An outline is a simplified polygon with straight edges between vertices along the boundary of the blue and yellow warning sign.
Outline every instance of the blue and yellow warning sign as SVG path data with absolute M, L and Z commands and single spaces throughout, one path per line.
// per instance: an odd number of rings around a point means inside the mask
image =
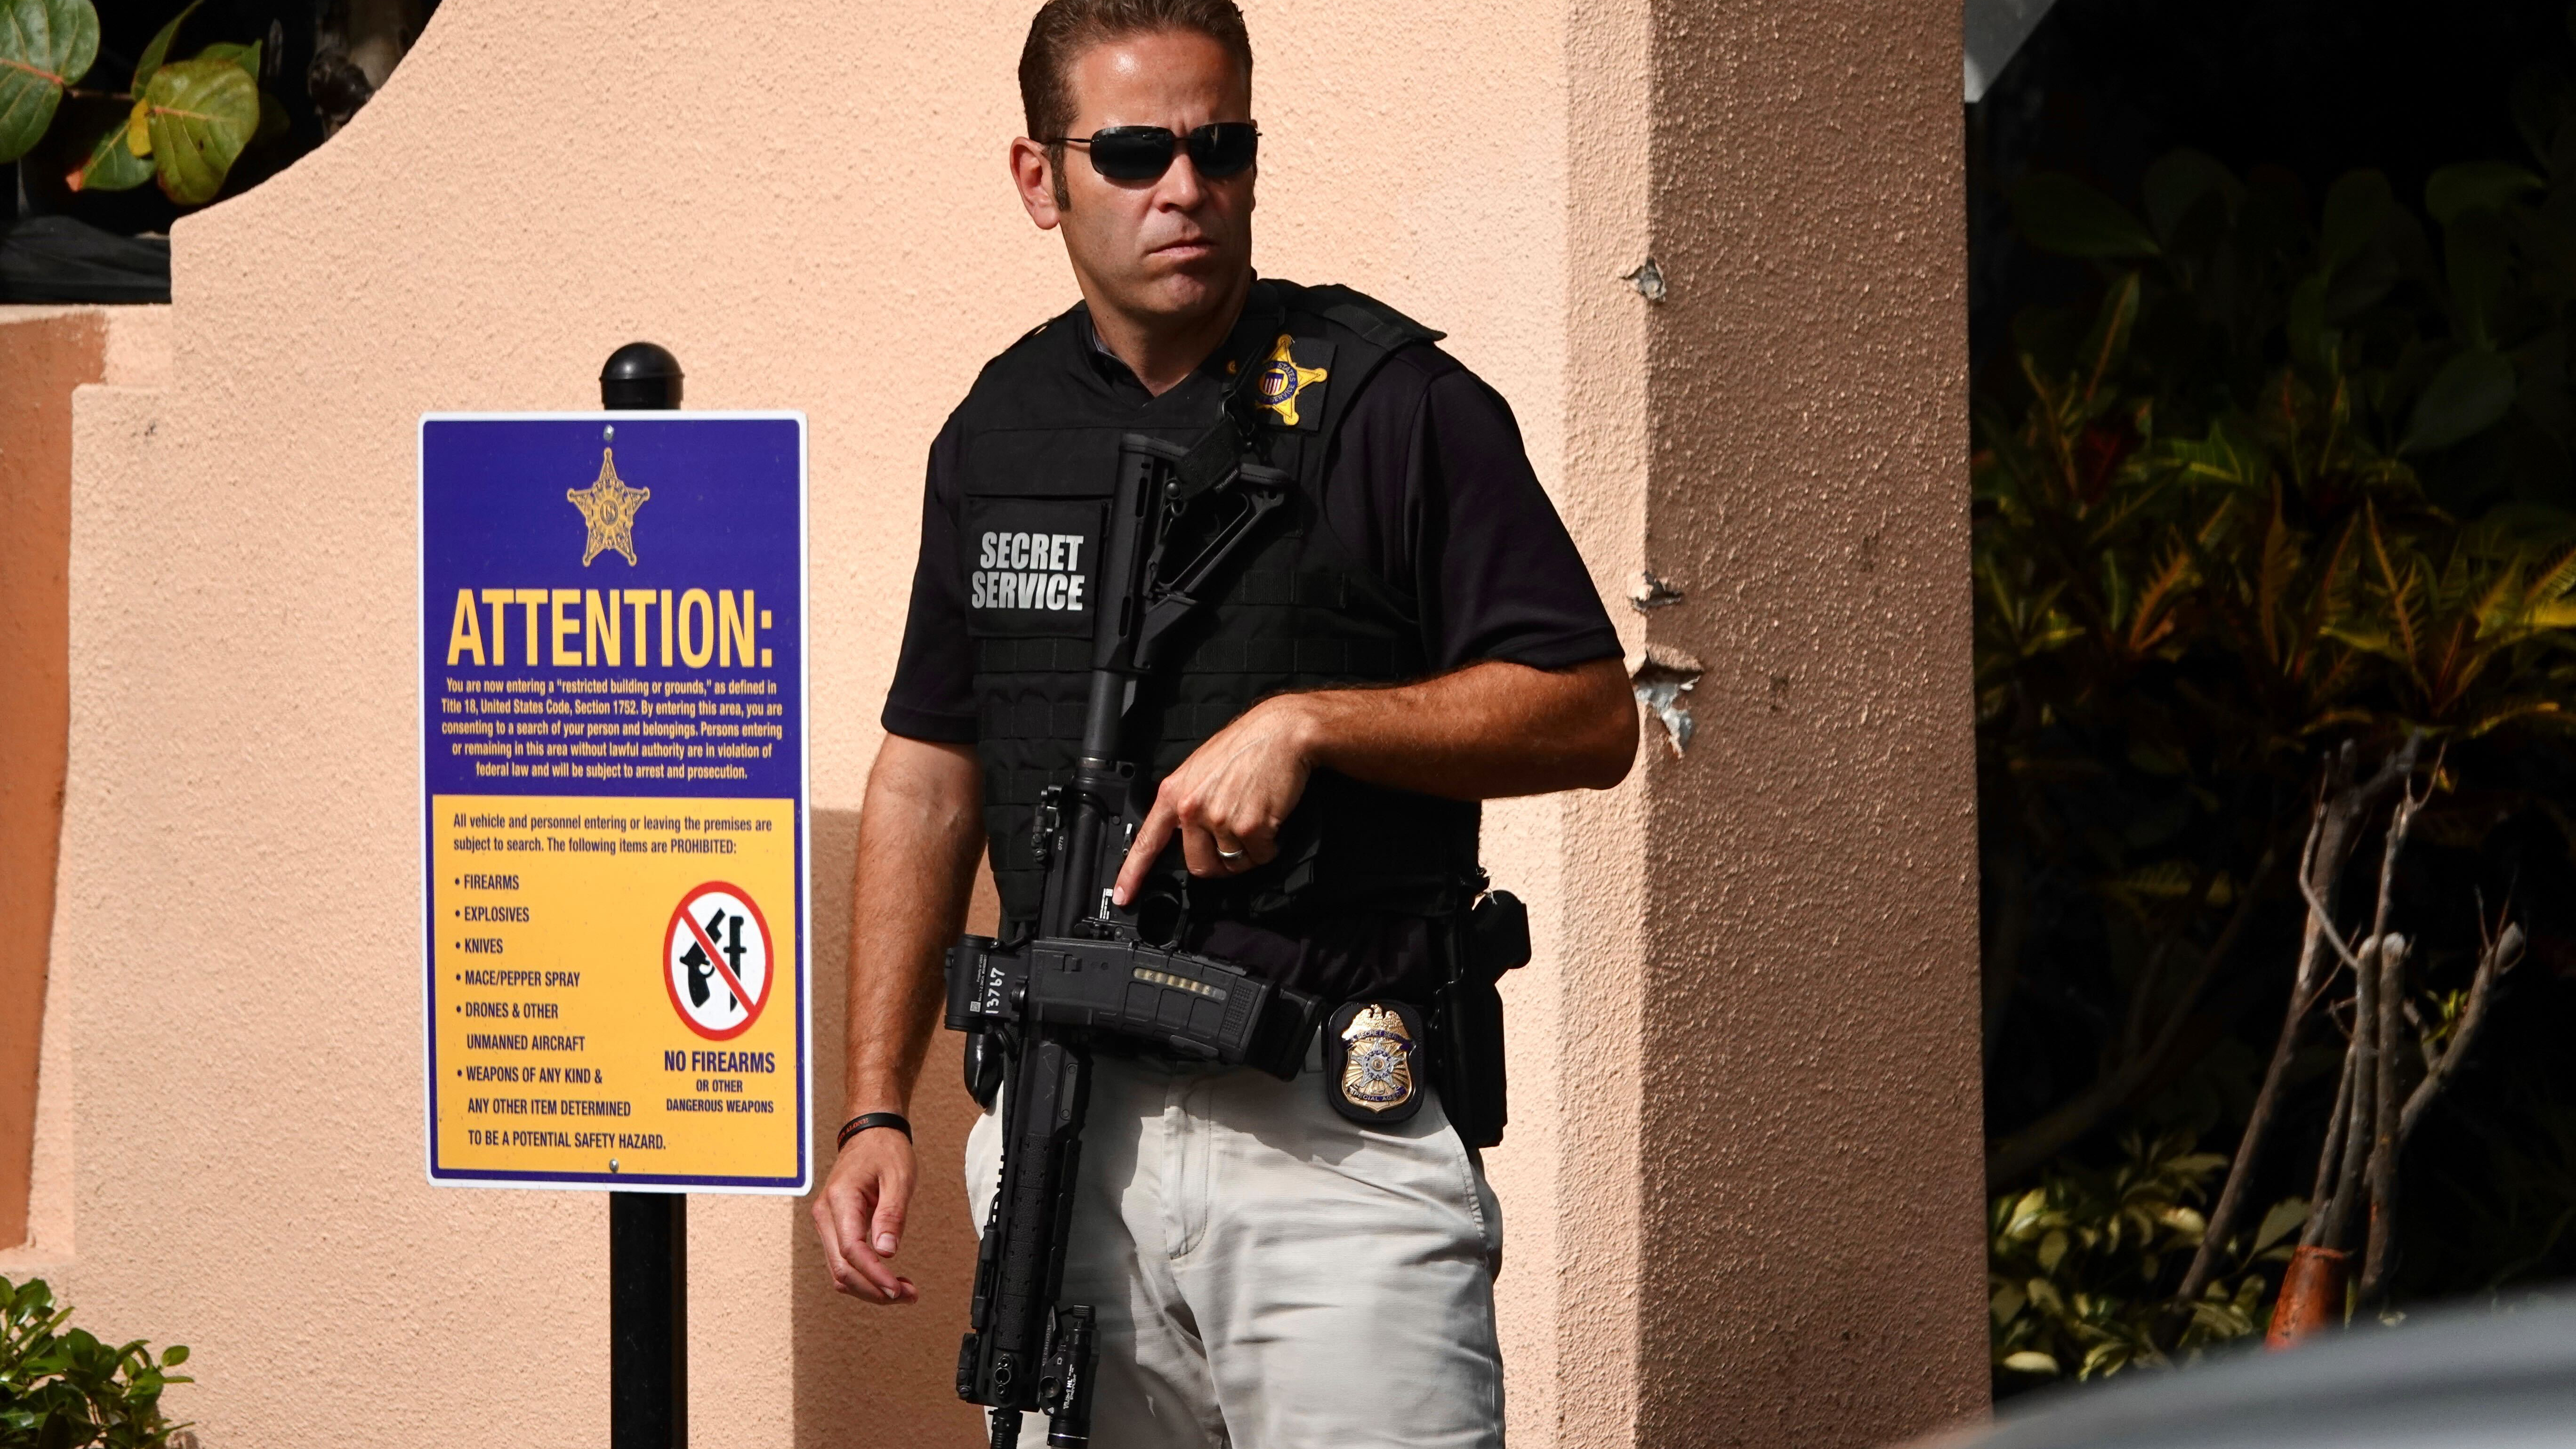
M 810 1182 L 806 735 L 805 423 L 798 413 L 654 413 L 425 415 L 420 432 L 428 1176 L 439 1184 L 798 1193 Z

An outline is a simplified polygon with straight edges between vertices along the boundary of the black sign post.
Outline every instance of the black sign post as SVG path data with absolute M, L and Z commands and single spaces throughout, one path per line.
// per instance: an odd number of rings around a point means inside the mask
M 687 1441 L 687 1357 L 686 1195 L 675 1193 L 610 1192 L 610 1224 L 612 1449 L 685 1449 Z M 602 407 L 614 410 L 677 409 L 681 403 L 683 374 L 674 355 L 649 341 L 619 347 L 607 360 L 600 377 Z

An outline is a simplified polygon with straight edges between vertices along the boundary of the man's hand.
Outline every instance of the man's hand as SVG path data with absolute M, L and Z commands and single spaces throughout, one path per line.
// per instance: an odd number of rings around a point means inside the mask
M 1115 883 L 1114 899 L 1125 906 L 1176 832 L 1190 873 L 1204 877 L 1229 875 L 1263 864 L 1275 856 L 1277 831 L 1300 799 L 1313 769 L 1330 768 L 1367 783 L 1470 801 L 1618 784 L 1633 763 L 1638 737 L 1635 701 L 1621 661 L 1607 657 L 1557 670 L 1489 660 L 1416 684 L 1280 695 L 1260 702 L 1199 747 L 1162 784 Z
M 918 1301 L 919 1291 L 914 1282 L 895 1273 L 887 1261 L 897 1252 L 916 1171 L 911 1141 L 898 1129 L 879 1127 L 860 1132 L 843 1148 L 811 1210 L 836 1289 L 872 1303 L 907 1304 Z
M 887 736 L 881 746 L 863 798 L 853 894 L 842 1121 L 872 1111 L 904 1112 L 940 1013 L 943 951 L 961 931 L 981 840 L 978 760 L 972 747 Z M 837 1289 L 872 1303 L 911 1303 L 919 1290 L 885 1263 L 896 1252 L 917 1171 L 911 1142 L 901 1131 L 883 1126 L 859 1132 L 842 1148 L 813 1204 L 813 1218 Z
M 1308 757 L 1308 695 L 1283 695 L 1258 703 L 1194 751 L 1159 787 L 1154 804 L 1130 848 L 1113 892 L 1116 903 L 1125 906 L 1176 831 L 1190 872 L 1203 877 L 1228 875 L 1263 864 L 1275 856 L 1277 830 L 1301 797 L 1312 767 Z

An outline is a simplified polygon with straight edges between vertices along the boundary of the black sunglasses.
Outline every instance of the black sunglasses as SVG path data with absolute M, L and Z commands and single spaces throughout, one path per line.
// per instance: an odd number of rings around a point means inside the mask
M 1116 126 L 1099 130 L 1089 137 L 1057 137 L 1046 145 L 1087 145 L 1096 172 L 1106 178 L 1123 181 L 1147 181 L 1161 177 L 1169 167 L 1183 140 L 1168 128 L 1157 126 Z M 1248 169 L 1256 159 L 1258 132 L 1255 122 L 1216 122 L 1194 128 L 1185 136 L 1187 151 L 1196 170 L 1208 179 L 1227 179 Z

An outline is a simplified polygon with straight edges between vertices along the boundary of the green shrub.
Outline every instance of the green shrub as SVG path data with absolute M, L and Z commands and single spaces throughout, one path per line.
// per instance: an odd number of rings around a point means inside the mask
M 187 1360 L 188 1348 L 174 1344 L 156 1360 L 143 1339 L 111 1347 L 84 1330 L 64 1327 L 71 1310 L 56 1307 L 50 1287 L 40 1278 L 18 1286 L 0 1276 L 0 1302 L 6 1310 L 0 1321 L 0 1449 L 68 1449 L 92 1445 L 108 1449 L 163 1449 L 187 1426 L 168 1421 L 159 1402 L 166 1386 L 193 1380 L 170 1372 Z
M 263 43 L 206 45 L 194 58 L 169 59 L 179 28 L 204 0 L 192 0 L 147 44 L 126 91 L 85 90 L 100 43 L 100 23 L 92 0 L 0 0 L 0 163 L 27 158 L 46 137 L 67 100 L 84 113 L 67 122 L 87 159 L 66 178 L 72 190 L 128 190 L 154 180 L 172 201 L 184 206 L 201 205 L 215 198 L 244 148 L 284 132 L 288 117 L 276 99 L 259 88 Z
M 2198 1207 L 2226 1158 L 2192 1151 L 2188 1134 L 2170 1133 L 2149 1142 L 2133 1134 L 2123 1142 L 2123 1162 L 2102 1171 L 2059 1164 L 2044 1173 L 2038 1186 L 1994 1198 L 1989 1217 L 1991 1346 L 1999 1393 L 2048 1377 L 2098 1378 L 2134 1365 L 2159 1365 L 2253 1333 L 2272 1284 L 2265 1266 L 2288 1259 L 2291 1236 L 2306 1219 L 2306 1201 L 2292 1198 L 2274 1206 L 2254 1233 L 2231 1244 L 2236 1275 L 2217 1278 L 2186 1314 L 2172 1302 L 2166 1278 L 2201 1242 L 2205 1222 Z
M 2478 161 L 2435 171 L 2418 212 L 2367 169 L 2345 174 L 2315 205 L 2283 174 L 2235 174 L 2205 156 L 2177 151 L 2146 169 L 2140 214 L 2070 177 L 2032 177 L 2013 197 L 2024 241 L 2095 265 L 2100 287 L 2080 305 L 2031 309 L 1976 390 L 1974 569 L 1990 1192 L 2011 1194 L 2103 1165 L 2115 1134 L 2181 1132 L 2196 1146 L 2232 1149 L 2262 1094 L 2299 1144 L 2260 1169 L 2266 1198 L 2309 1178 L 2295 1158 L 2333 1093 L 2333 1057 L 2275 1046 L 2307 912 L 2297 884 L 2325 762 L 2343 756 L 2368 770 L 2415 734 L 2427 739 L 2434 792 L 2399 885 L 2431 1010 L 2470 980 L 2486 910 L 2512 901 L 2546 951 L 2564 951 L 2576 789 L 2576 373 L 2576 83 L 2533 119 L 2542 170 Z M 2408 1291 L 2457 1292 L 2491 1278 L 2519 1254 L 2449 1254 L 2445 1280 L 2416 1279 Z M 2164 1332 L 2200 1305 L 2197 1295 L 2151 1322 Z M 2521 1008 L 2547 1007 L 2539 986 L 2517 984 Z

